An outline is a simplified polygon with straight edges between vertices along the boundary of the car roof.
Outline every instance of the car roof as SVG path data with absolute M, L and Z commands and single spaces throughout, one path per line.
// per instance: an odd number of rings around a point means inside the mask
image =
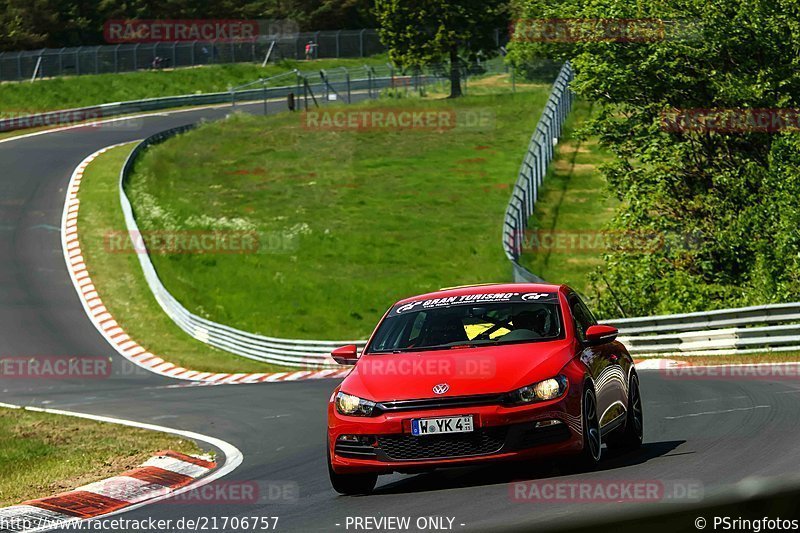
M 395 303 L 395 305 L 398 305 L 421 300 L 476 294 L 485 294 L 503 292 L 558 292 L 567 287 L 565 285 L 561 285 L 542 283 L 493 283 L 489 284 L 484 284 L 470 285 L 448 288 L 437 291 L 406 298 Z

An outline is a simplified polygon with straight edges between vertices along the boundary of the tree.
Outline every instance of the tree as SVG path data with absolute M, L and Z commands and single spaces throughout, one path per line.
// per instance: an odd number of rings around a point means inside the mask
M 390 59 L 401 67 L 417 67 L 427 64 L 450 61 L 451 98 L 461 96 L 461 54 L 465 52 L 470 60 L 475 59 L 479 54 L 485 57 L 495 55 L 499 48 L 496 38 L 496 30 L 507 27 L 507 2 L 496 0 L 376 0 L 375 11 L 379 26 L 379 34 L 383 43 L 389 48 Z
M 616 249 L 606 254 L 605 265 L 596 273 L 596 297 L 602 314 L 609 316 L 668 313 L 793 300 L 800 297 L 800 157 L 798 128 L 764 133 L 750 127 L 738 132 L 707 128 L 666 128 L 671 110 L 792 109 L 800 108 L 800 5 L 794 0 L 664 0 L 648 3 L 635 0 L 562 1 L 520 0 L 515 4 L 521 18 L 652 19 L 664 20 L 663 32 L 654 39 L 590 39 L 547 43 L 517 38 L 511 46 L 511 57 L 520 64 L 542 55 L 571 60 L 577 76 L 572 86 L 579 95 L 598 104 L 600 109 L 586 133 L 597 135 L 615 156 L 603 169 L 611 190 L 622 202 L 610 229 L 658 235 L 663 244 L 651 250 Z

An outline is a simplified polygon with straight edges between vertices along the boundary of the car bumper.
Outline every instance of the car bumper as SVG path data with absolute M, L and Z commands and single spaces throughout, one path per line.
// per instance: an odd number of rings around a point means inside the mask
M 382 473 L 419 471 L 446 466 L 460 466 L 485 462 L 509 460 L 524 460 L 575 453 L 583 449 L 582 437 L 580 395 L 569 392 L 561 399 L 525 406 L 513 407 L 490 405 L 431 410 L 421 410 L 386 413 L 376 417 L 351 417 L 338 414 L 331 403 L 329 407 L 328 442 L 332 469 L 338 473 L 354 473 L 369 472 Z M 453 416 L 473 415 L 474 432 L 443 435 L 413 436 L 411 430 L 411 419 Z

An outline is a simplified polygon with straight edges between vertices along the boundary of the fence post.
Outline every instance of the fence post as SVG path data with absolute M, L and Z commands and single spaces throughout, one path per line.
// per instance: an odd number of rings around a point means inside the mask
M 59 51 L 58 55 L 59 61 L 59 75 L 63 75 L 63 54 L 65 49 L 63 46 Z
M 516 71 L 514 66 L 512 63 L 511 70 L 512 89 L 512 93 L 515 94 L 516 92 L 515 73 Z
M 335 42 L 336 58 L 340 58 L 340 40 L 341 30 L 338 30 L 335 35 Z
M 172 45 L 172 68 L 174 68 L 177 66 L 176 63 L 177 59 L 176 58 L 176 54 L 177 42 L 173 42 Z
M 313 46 L 313 58 L 315 59 L 319 59 L 319 42 L 320 32 L 319 31 L 315 32 L 314 31 L 314 36 L 313 41 L 315 46 Z
M 138 50 L 141 44 L 142 43 L 138 43 L 134 46 L 133 53 L 133 71 L 138 70 Z
M 367 30 L 363 29 L 359 32 L 359 49 L 360 57 L 364 57 L 365 53 L 364 46 L 364 36 L 366 31 Z
M 81 58 L 81 54 L 80 54 L 82 47 L 78 47 L 78 48 L 76 52 L 76 74 L 80 75 L 81 71 L 80 66 Z
M 99 56 L 100 46 L 96 46 L 94 55 L 95 61 L 95 74 L 99 74 Z

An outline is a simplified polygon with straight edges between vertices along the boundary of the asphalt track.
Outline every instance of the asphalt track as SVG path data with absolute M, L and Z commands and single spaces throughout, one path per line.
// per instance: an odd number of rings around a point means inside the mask
M 454 518 L 454 529 L 475 531 L 530 523 L 540 529 L 606 518 L 651 507 L 663 511 L 675 503 L 537 503 L 512 501 L 509 486 L 511 480 L 695 480 L 701 483 L 707 496 L 725 492 L 746 478 L 777 478 L 796 474 L 800 458 L 800 387 L 797 380 L 690 380 L 670 378 L 654 371 L 641 371 L 646 427 L 644 448 L 631 454 L 608 455 L 601 470 L 583 475 L 565 475 L 547 465 L 492 466 L 446 470 L 414 476 L 389 476 L 381 478 L 376 494 L 363 497 L 339 497 L 329 488 L 325 462 L 325 409 L 334 381 L 324 381 L 225 386 L 192 386 L 131 368 L 110 348 L 85 315 L 66 271 L 58 232 L 67 182 L 72 171 L 84 157 L 103 147 L 140 138 L 171 127 L 224 116 L 228 108 L 171 113 L 145 118 L 133 130 L 113 125 L 64 131 L 0 143 L 0 302 L 0 354 L 7 356 L 113 356 L 116 364 L 113 377 L 82 382 L 0 379 L 0 402 L 54 408 L 127 419 L 202 433 L 228 441 L 244 453 L 244 463 L 220 483 L 243 481 L 298 484 L 298 500 L 247 505 L 160 503 L 123 514 L 126 519 L 232 516 L 279 516 L 278 531 L 346 531 L 347 516 L 446 516 Z

